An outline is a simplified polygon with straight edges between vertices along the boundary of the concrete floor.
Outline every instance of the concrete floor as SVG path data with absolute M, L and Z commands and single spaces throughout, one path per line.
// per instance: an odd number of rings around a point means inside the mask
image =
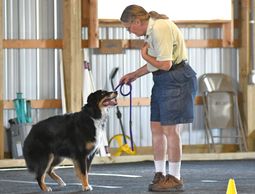
M 187 194 L 220 194 L 226 193 L 229 179 L 233 177 L 238 194 L 242 194 L 255 193 L 255 162 L 254 158 L 249 160 L 236 160 L 214 161 L 183 161 L 182 166 L 182 174 L 185 185 L 185 191 L 180 193 Z M 149 182 L 151 181 L 154 171 L 154 166 L 152 161 L 147 161 L 143 162 L 114 164 L 93 164 L 90 175 L 89 174 L 90 182 L 94 190 L 87 193 L 95 194 L 104 193 L 104 194 L 125 193 L 135 194 L 142 193 L 152 193 L 147 190 Z M 9 194 L 13 193 L 18 194 L 30 193 L 28 194 L 42 193 L 34 179 L 33 174 L 30 174 L 25 168 L 13 169 L 15 168 L 8 169 L 4 168 L 0 170 L 0 194 Z M 82 193 L 80 184 L 74 173 L 73 167 L 66 167 L 57 169 L 56 171 L 63 179 L 67 183 L 67 187 L 60 187 L 53 182 L 48 177 L 46 181 L 52 188 L 54 194 L 71 193 Z

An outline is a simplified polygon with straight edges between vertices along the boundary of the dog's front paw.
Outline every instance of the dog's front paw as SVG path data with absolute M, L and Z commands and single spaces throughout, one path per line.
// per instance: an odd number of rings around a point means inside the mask
M 57 182 L 59 186 L 64 187 L 66 186 L 66 183 L 61 179 L 60 178 Z
M 59 186 L 64 187 L 66 186 L 66 183 L 64 182 L 59 182 L 59 184 L 58 182 Z
M 45 191 L 48 192 L 52 192 L 52 188 L 50 187 L 46 187 Z
M 92 191 L 93 189 L 91 185 L 90 185 L 83 187 L 83 191 Z

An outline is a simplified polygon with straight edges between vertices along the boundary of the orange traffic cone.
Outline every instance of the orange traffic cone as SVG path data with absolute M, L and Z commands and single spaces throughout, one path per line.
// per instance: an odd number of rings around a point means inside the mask
M 227 189 L 226 194 L 237 194 L 237 192 L 234 179 L 229 179 L 228 185 Z

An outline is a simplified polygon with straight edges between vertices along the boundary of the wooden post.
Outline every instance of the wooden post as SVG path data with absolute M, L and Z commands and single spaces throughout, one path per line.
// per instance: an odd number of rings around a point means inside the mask
M 223 47 L 235 46 L 234 45 L 234 10 L 233 12 L 234 8 L 234 3 L 232 0 L 231 7 L 231 20 L 228 22 L 223 24 Z
M 234 22 L 233 20 L 235 19 L 231 18 L 233 19 L 229 22 L 223 24 L 223 47 L 229 47 L 229 46 L 233 47 L 234 45 Z
M 88 48 L 99 48 L 99 43 L 98 30 L 99 26 L 98 15 L 98 1 L 96 0 L 82 0 L 82 25 L 88 27 Z
M 242 94 L 242 104 L 244 116 L 243 117 L 246 122 L 248 139 L 248 147 L 249 151 L 254 151 L 255 149 L 255 122 L 253 122 L 255 118 L 255 111 L 254 107 L 255 99 L 255 87 L 252 85 L 248 85 L 248 79 L 250 72 L 251 68 L 250 59 L 250 46 L 249 23 L 249 19 L 250 1 L 248 0 L 239 0 L 239 4 L 241 7 L 241 12 L 239 17 L 241 17 L 241 25 L 240 29 L 241 33 L 241 44 L 239 61 L 240 65 L 240 77 L 239 75 L 240 83 L 240 87 Z
M 247 117 L 248 135 L 248 149 L 254 151 L 255 149 L 255 86 L 254 84 L 252 85 L 248 85 L 247 90 Z M 254 68 L 251 59 L 251 55 L 255 56 L 255 53 L 252 53 L 251 54 L 252 50 L 253 49 L 249 49 L 249 55 L 249 64 L 250 70 Z M 251 41 L 251 36 L 255 37 L 254 36 L 255 34 L 251 34 L 249 33 L 249 48 L 251 48 L 250 47 L 252 43 L 254 45 L 254 41 L 253 43 Z M 249 10 L 253 9 L 254 11 L 255 7 L 253 4 L 254 7 L 251 7 L 251 3 L 249 3 Z M 253 20 L 254 22 L 254 18 L 249 18 L 249 21 Z M 254 28 L 254 24 L 253 27 L 253 32 L 255 32 Z M 254 40 L 254 38 L 253 37 L 253 42 Z M 251 26 L 249 26 L 250 27 L 251 29 Z M 254 52 L 254 48 L 253 51 L 253 52 Z M 248 24 L 250 25 L 250 23 Z M 248 31 L 250 32 L 252 31 Z
M 248 85 L 247 90 L 247 126 L 248 144 L 248 148 L 250 151 L 254 151 L 255 149 L 255 85 Z
M 81 0 L 64 0 L 63 13 L 64 22 L 63 29 L 64 34 L 63 45 L 63 56 L 65 84 L 66 98 L 67 108 L 67 112 L 73 112 L 81 110 L 82 100 L 82 74 L 83 68 L 82 64 L 83 58 L 82 59 L 81 36 Z
M 3 83 L 3 33 L 2 35 L 3 30 L 0 30 L 0 159 L 3 159 L 4 157 L 4 134 L 3 117 Z M 3 11 L 2 0 L 0 0 L 0 26 L 3 26 L 3 21 L 2 23 L 3 17 Z

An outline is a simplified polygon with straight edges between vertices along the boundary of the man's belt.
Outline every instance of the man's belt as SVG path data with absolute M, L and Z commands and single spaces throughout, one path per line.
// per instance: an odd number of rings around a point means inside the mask
M 171 67 L 168 71 L 163 70 L 159 70 L 152 72 L 154 76 L 155 75 L 159 75 L 170 71 L 174 71 L 175 70 L 183 67 L 187 65 L 188 65 L 188 61 L 186 60 L 181 61 L 180 63 L 176 64 L 173 63 Z

